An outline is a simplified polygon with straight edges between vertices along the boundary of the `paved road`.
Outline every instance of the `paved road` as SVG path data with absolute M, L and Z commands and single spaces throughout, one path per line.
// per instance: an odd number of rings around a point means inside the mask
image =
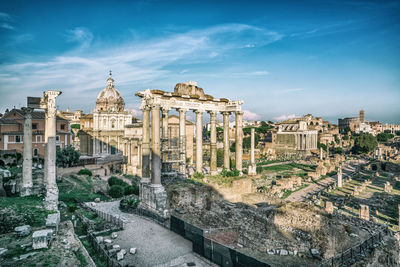
M 334 175 L 316 183 L 314 183 L 303 189 L 293 193 L 285 200 L 292 201 L 301 201 L 305 200 L 308 196 L 320 191 L 324 189 L 326 186 L 335 181 L 337 181 L 337 175 Z M 355 171 L 357 166 L 361 163 L 361 164 L 365 162 L 363 161 L 350 161 L 344 166 L 343 167 L 343 178 L 344 178 Z
M 118 237 L 113 240 L 113 244 L 119 245 L 128 252 L 122 262 L 125 264 L 132 264 L 136 266 L 156 266 L 160 267 L 173 266 L 187 266 L 186 263 L 193 263 L 197 266 L 216 266 L 205 259 L 192 252 L 192 243 L 179 235 L 167 229 L 152 221 L 134 214 L 123 213 L 119 209 L 119 200 L 112 202 L 96 203 L 96 208 L 108 213 L 120 215 L 127 222 L 123 231 L 118 232 Z M 129 248 L 137 248 L 137 253 L 133 255 L 129 253 Z

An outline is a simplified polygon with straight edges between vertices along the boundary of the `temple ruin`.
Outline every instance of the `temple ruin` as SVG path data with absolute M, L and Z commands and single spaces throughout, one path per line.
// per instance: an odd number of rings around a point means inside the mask
M 142 166 L 142 175 L 140 195 L 141 203 L 145 208 L 155 211 L 161 215 L 165 215 L 166 205 L 166 194 L 161 182 L 161 174 L 173 171 L 179 177 L 184 178 L 188 175 L 186 159 L 186 151 L 185 147 L 186 141 L 185 128 L 186 114 L 190 109 L 196 113 L 196 151 L 195 155 L 196 165 L 196 172 L 202 173 L 203 159 L 202 143 L 203 113 L 207 112 L 210 116 L 211 133 L 210 142 L 210 174 L 217 174 L 217 156 L 216 117 L 218 113 L 222 113 L 224 126 L 224 167 L 230 169 L 228 130 L 230 113 L 235 114 L 236 123 L 235 144 L 236 148 L 235 159 L 235 168 L 242 173 L 242 145 L 243 141 L 242 122 L 243 113 L 241 110 L 242 100 L 230 100 L 223 98 L 218 99 L 204 93 L 203 89 L 197 86 L 196 82 L 188 82 L 175 85 L 174 92 L 167 92 L 160 90 L 144 90 L 135 94 L 142 98 L 141 109 L 143 113 Z M 179 112 L 179 141 L 176 147 L 172 145 L 168 131 L 168 114 L 173 109 Z M 151 146 L 150 143 L 150 128 L 151 130 Z

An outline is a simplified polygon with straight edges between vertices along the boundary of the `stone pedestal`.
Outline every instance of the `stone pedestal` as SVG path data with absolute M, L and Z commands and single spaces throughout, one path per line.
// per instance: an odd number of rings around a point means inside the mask
M 253 128 L 251 128 L 251 146 L 250 159 L 250 163 L 248 167 L 248 174 L 251 175 L 256 175 L 256 171 L 255 154 L 254 148 L 255 146 L 255 129 Z
M 325 203 L 325 211 L 329 214 L 333 214 L 334 210 L 334 207 L 332 202 L 328 201 Z
M 142 180 L 140 186 L 140 203 L 139 208 L 144 209 L 153 213 L 163 218 L 168 218 L 168 213 L 167 194 L 163 186 L 160 184 L 153 185 L 148 182 L 150 181 Z

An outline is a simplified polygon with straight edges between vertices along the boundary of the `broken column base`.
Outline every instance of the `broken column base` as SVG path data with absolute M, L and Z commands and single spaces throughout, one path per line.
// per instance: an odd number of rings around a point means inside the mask
M 250 164 L 248 167 L 248 175 L 255 175 L 257 174 L 256 169 L 256 164 Z
M 23 197 L 32 195 L 33 191 L 32 193 L 32 186 L 28 186 L 26 187 L 22 187 L 20 190 L 20 196 Z
M 152 184 L 146 179 L 142 179 L 140 186 L 140 203 L 138 209 L 149 212 L 155 215 L 161 219 L 166 219 L 169 217 L 169 213 L 167 201 L 167 194 L 164 188 L 161 184 Z
M 45 201 L 45 206 L 46 210 L 57 211 L 58 211 L 58 188 L 56 187 L 52 188 L 47 188 L 46 196 Z

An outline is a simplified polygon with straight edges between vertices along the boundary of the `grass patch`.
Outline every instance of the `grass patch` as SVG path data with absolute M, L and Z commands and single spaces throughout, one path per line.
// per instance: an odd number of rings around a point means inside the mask
M 84 255 L 81 251 L 80 249 L 74 252 L 74 253 L 80 263 L 80 266 L 87 266 L 88 264 L 87 260 L 86 262 L 86 257 Z
M 101 259 L 101 258 L 99 255 L 90 244 L 87 239 L 86 237 L 85 239 L 81 239 L 82 244 L 84 245 L 87 251 L 91 257 L 92 259 L 95 263 L 97 267 L 107 267 L 107 263 Z
M 29 196 L 25 197 L 0 197 L 0 209 L 2 212 L 0 215 L 0 234 L 11 232 L 18 226 L 28 224 L 32 227 L 37 227 L 45 225 L 45 220 L 49 214 L 54 213 L 51 211 L 47 211 L 43 204 L 43 198 L 35 196 Z

